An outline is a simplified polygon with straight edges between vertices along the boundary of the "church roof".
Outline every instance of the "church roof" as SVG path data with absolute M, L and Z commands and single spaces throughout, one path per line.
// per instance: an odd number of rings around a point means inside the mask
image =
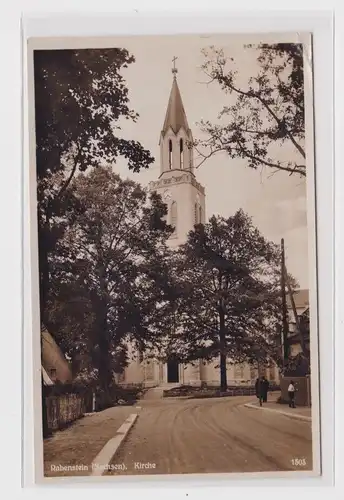
M 170 95 L 167 109 L 164 123 L 162 133 L 164 135 L 170 127 L 171 127 L 176 135 L 180 129 L 183 128 L 188 132 L 189 128 L 181 96 L 176 77 L 174 76 Z

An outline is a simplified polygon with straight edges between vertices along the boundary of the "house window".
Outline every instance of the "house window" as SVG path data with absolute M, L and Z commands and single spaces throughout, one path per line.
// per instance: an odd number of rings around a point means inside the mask
M 172 169 L 172 141 L 170 138 L 169 143 L 169 169 Z
M 183 169 L 184 167 L 184 163 L 183 146 L 183 139 L 180 139 L 180 168 Z
M 199 204 L 195 203 L 194 210 L 194 224 L 196 225 L 202 223 L 202 208 Z
M 177 229 L 177 204 L 174 200 L 171 205 L 171 225 L 174 229 L 174 233 L 176 233 Z

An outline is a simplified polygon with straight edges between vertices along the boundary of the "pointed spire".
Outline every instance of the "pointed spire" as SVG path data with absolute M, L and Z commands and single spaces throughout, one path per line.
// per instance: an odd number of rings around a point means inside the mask
M 175 55 L 172 60 L 173 64 L 172 73 L 174 76 L 175 79 L 176 77 L 176 73 L 177 75 L 178 71 L 176 67 L 175 60 L 176 62 L 177 58 Z
M 162 133 L 164 135 L 170 127 L 171 127 L 176 135 L 180 129 L 184 128 L 187 133 L 189 128 L 180 92 L 177 81 L 176 75 L 178 70 L 175 65 L 176 56 L 173 59 L 173 67 L 172 71 L 173 75 L 173 81 L 167 109 L 164 123 Z

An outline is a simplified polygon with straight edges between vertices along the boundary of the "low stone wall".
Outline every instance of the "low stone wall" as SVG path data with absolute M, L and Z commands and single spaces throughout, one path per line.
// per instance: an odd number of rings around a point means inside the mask
M 200 398 L 217 397 L 240 396 L 246 396 L 250 395 L 255 396 L 255 388 L 253 385 L 247 386 L 228 386 L 227 391 L 221 391 L 220 387 L 211 386 L 207 386 L 197 387 L 189 385 L 185 385 L 163 391 L 163 397 L 179 397 Z M 271 386 L 269 390 L 272 391 L 276 391 L 280 389 L 280 387 L 276 385 L 277 386 Z

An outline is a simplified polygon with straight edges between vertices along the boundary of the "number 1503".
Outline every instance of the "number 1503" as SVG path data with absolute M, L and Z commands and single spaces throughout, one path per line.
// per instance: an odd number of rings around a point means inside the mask
M 304 458 L 293 458 L 291 461 L 292 465 L 295 466 L 306 466 L 306 459 Z

